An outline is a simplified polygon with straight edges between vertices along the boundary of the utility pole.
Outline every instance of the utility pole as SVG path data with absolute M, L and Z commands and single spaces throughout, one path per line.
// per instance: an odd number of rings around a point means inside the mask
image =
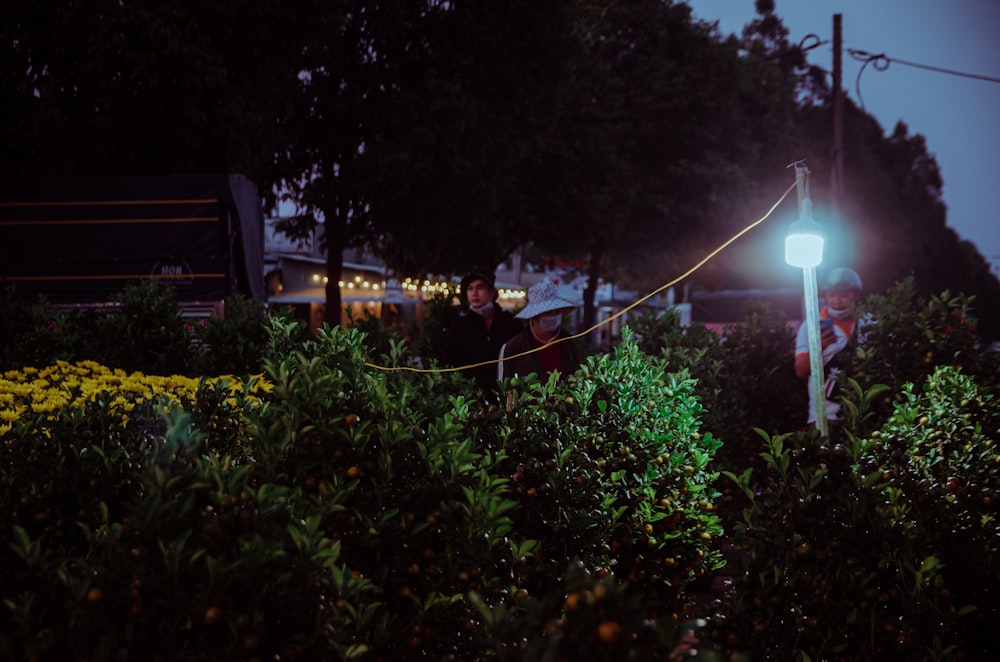
M 842 14 L 833 14 L 833 162 L 831 172 L 831 203 L 835 212 L 840 212 L 844 193 L 843 170 L 843 146 L 842 61 Z

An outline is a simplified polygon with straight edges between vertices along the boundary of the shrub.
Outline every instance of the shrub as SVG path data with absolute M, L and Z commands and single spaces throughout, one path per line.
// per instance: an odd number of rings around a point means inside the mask
M 499 433 L 514 496 L 521 507 L 511 511 L 512 533 L 530 538 L 532 547 L 513 563 L 513 591 L 522 597 L 513 610 L 503 604 L 480 608 L 501 659 L 562 659 L 584 655 L 593 659 L 646 659 L 669 654 L 678 645 L 681 629 L 678 614 L 688 606 L 690 586 L 722 564 L 716 541 L 722 530 L 715 513 L 713 475 L 707 467 L 719 442 L 699 432 L 701 408 L 693 394 L 693 381 L 685 375 L 665 374 L 663 361 L 642 353 L 626 329 L 622 344 L 610 355 L 590 356 L 577 373 L 540 382 L 535 375 L 506 382 L 505 391 L 511 395 L 509 414 L 497 413 Z
M 258 374 L 263 371 L 263 361 L 269 340 L 267 317 L 271 315 L 287 318 L 281 309 L 270 309 L 264 303 L 241 294 L 233 294 L 225 298 L 222 316 L 213 315 L 203 320 L 188 321 L 185 327 L 198 345 L 194 354 L 194 362 L 198 374 L 209 375 L 243 375 Z
M 888 391 L 883 398 L 872 402 L 873 417 L 868 420 L 865 428 L 854 430 L 860 436 L 866 436 L 886 422 L 895 405 L 902 402 L 904 385 L 910 383 L 919 388 L 939 365 L 959 366 L 983 387 L 994 388 L 1000 381 L 1000 353 L 980 346 L 976 333 L 976 319 L 971 315 L 973 299 L 946 291 L 928 300 L 918 296 L 912 276 L 897 283 L 884 295 L 870 294 L 858 311 L 867 318 L 863 342 L 858 344 L 853 353 L 845 353 L 844 377 L 856 380 L 861 389 L 841 389 L 850 402 L 859 405 L 858 398 L 878 383 L 887 386 Z
M 935 567 L 930 586 L 957 607 L 976 610 L 963 620 L 958 642 L 968 659 L 995 657 L 1000 652 L 990 627 L 1000 619 L 1000 508 L 997 497 L 1000 486 L 1000 437 L 1000 408 L 991 391 L 979 387 L 974 380 L 953 366 L 937 367 L 920 388 L 907 384 L 889 421 L 864 444 L 862 466 L 871 471 L 882 471 L 882 479 L 877 485 L 890 520 L 916 542 L 926 563 Z
M 75 361 L 94 357 L 87 354 L 100 345 L 97 341 L 98 333 L 94 326 L 94 317 L 82 309 L 54 306 L 41 296 L 34 304 L 28 304 L 17 297 L 14 286 L 6 286 L 0 306 L 0 370 L 11 370 L 29 366 L 44 366 L 53 364 L 58 361 Z
M 296 486 L 314 505 L 320 532 L 339 543 L 341 562 L 356 576 L 372 584 L 354 599 L 342 598 L 335 611 L 338 626 L 331 636 L 345 645 L 360 645 L 389 657 L 406 657 L 420 650 L 438 657 L 474 646 L 478 628 L 475 612 L 461 595 L 472 587 L 494 595 L 501 590 L 497 575 L 499 560 L 510 553 L 506 539 L 510 525 L 506 513 L 514 504 L 504 497 L 504 482 L 490 472 L 497 459 L 476 444 L 476 429 L 485 423 L 475 404 L 462 398 L 437 395 L 433 384 L 448 378 L 427 374 L 373 371 L 362 331 L 324 328 L 297 351 L 269 366 L 276 396 L 251 427 L 258 475 L 262 478 Z M 441 413 L 439 418 L 428 418 L 426 411 Z
M 559 595 L 582 580 L 570 574 L 573 560 L 614 588 L 633 615 L 616 625 L 627 633 L 643 618 L 661 621 L 649 646 L 668 646 L 678 627 L 670 610 L 682 600 L 685 583 L 719 564 L 712 545 L 718 532 L 707 468 L 716 442 L 697 433 L 699 411 L 689 378 L 670 375 L 627 342 L 618 358 L 591 359 L 588 379 L 517 384 L 513 412 L 455 394 L 463 382 L 451 374 L 412 372 L 398 343 L 388 355 L 373 357 L 360 330 L 327 329 L 298 343 L 299 325 L 273 318 L 266 380 L 150 378 L 90 365 L 11 375 L 53 395 L 37 398 L 20 385 L 4 384 L 4 393 L 21 394 L 39 407 L 4 399 L 0 476 L 6 526 L 0 529 L 0 651 L 8 657 L 273 658 L 330 659 L 356 656 L 476 659 L 499 650 L 522 651 L 521 632 L 544 638 L 532 617 L 539 603 L 567 609 Z M 565 618 L 560 637 L 576 648 L 595 631 L 582 612 Z M 520 489 L 536 466 L 552 489 Z M 629 639 L 605 642 L 604 653 L 626 650 Z
M 882 659 L 950 659 L 956 626 L 963 613 L 940 594 L 940 565 L 924 554 L 917 540 L 895 525 L 886 509 L 884 498 L 872 485 L 883 477 L 877 468 L 867 474 L 858 470 L 859 444 L 825 446 L 815 431 L 766 437 L 766 473 L 757 476 L 728 474 L 741 488 L 748 502 L 743 521 L 734 528 L 734 544 L 743 557 L 733 577 L 734 585 L 710 620 L 709 636 L 723 650 L 750 655 L 751 659 L 824 660 Z
M 192 366 L 191 334 L 186 330 L 179 306 L 176 302 L 174 289 L 153 279 L 147 279 L 127 286 L 113 300 L 109 309 L 98 312 L 97 331 L 103 340 L 101 356 L 84 357 L 114 368 L 120 368 L 128 372 L 141 372 L 160 375 L 189 374 Z
M 391 657 L 427 654 L 471 657 L 500 648 L 521 651 L 520 639 L 509 640 L 536 601 L 561 590 L 568 565 L 576 559 L 592 574 L 631 579 L 631 595 L 641 596 L 647 617 L 670 612 L 681 603 L 685 584 L 719 564 L 711 542 L 719 532 L 706 467 L 716 443 L 697 434 L 697 410 L 689 380 L 669 377 L 631 344 L 614 358 L 591 359 L 586 377 L 569 376 L 541 383 L 534 378 L 512 383 L 512 409 L 508 414 L 493 404 L 451 395 L 468 384 L 453 373 L 435 375 L 409 371 L 399 344 L 384 360 L 391 371 L 373 374 L 364 333 L 325 329 L 297 353 L 272 367 L 276 399 L 263 412 L 255 448 L 270 448 L 274 458 L 265 463 L 320 496 L 339 485 L 348 491 L 342 510 L 332 511 L 322 524 L 330 538 L 342 541 L 341 558 L 353 571 L 374 581 L 373 594 L 363 594 L 351 612 L 373 612 L 372 625 L 357 636 L 372 650 Z
M 704 641 L 699 641 L 704 620 L 682 620 L 672 617 L 650 618 L 649 605 L 640 592 L 629 591 L 628 586 L 608 576 L 599 578 L 579 564 L 574 564 L 567 571 L 559 588 L 536 598 L 527 598 L 514 618 L 501 607 L 492 611 L 483 608 L 484 619 L 498 641 L 489 654 L 502 661 L 577 659 L 608 661 L 635 660 L 690 660 L 694 662 L 717 662 L 723 658 Z
M 999 651 L 990 629 L 999 613 L 1000 535 L 995 498 L 1000 467 L 996 436 L 1000 412 L 993 395 L 955 367 L 941 366 L 919 386 L 905 384 L 889 420 L 865 439 L 848 432 L 846 444 L 829 446 L 814 432 L 767 437 L 766 472 L 727 473 L 748 499 L 743 521 L 734 529 L 734 542 L 744 559 L 734 576 L 734 588 L 711 619 L 710 636 L 724 650 L 748 652 L 756 659 L 993 659 Z M 865 392 L 853 381 L 860 407 L 853 410 L 856 420 L 869 421 L 869 404 L 881 402 L 884 385 Z
M 263 303 L 240 294 L 231 295 L 225 300 L 224 315 L 198 319 L 185 319 L 172 288 L 150 279 L 129 284 L 108 305 L 95 308 L 53 305 L 41 298 L 31 306 L 18 299 L 12 287 L 8 287 L 0 304 L 4 322 L 0 327 L 0 369 L 8 370 L 31 366 L 46 366 L 58 362 L 94 361 L 106 366 L 151 374 L 259 374 L 271 339 L 269 317 L 282 317 L 286 329 L 296 328 L 296 333 L 285 336 L 295 343 L 305 335 L 304 327 L 292 325 L 285 310 L 269 308 Z
M 647 314 L 629 324 L 641 337 L 640 346 L 645 352 L 665 358 L 669 371 L 686 369 L 697 382 L 695 392 L 706 408 L 703 425 L 724 443 L 718 452 L 717 465 L 736 471 L 758 464 L 758 454 L 761 449 L 760 437 L 752 430 L 756 427 L 775 435 L 804 427 L 808 403 L 806 384 L 795 377 L 793 364 L 794 336 L 783 313 L 772 313 L 769 304 L 752 300 L 745 306 L 743 323 L 726 325 L 721 336 L 698 322 L 682 327 L 676 312 L 669 312 L 658 317 Z
M 241 610 L 257 613 L 287 641 L 307 640 L 304 626 L 278 611 L 287 605 L 279 596 L 309 594 L 307 564 L 283 537 L 289 525 L 300 520 L 284 513 L 283 494 L 250 485 L 247 470 L 228 471 L 229 459 L 206 449 L 180 405 L 191 406 L 198 382 L 181 378 L 144 378 L 86 363 L 6 375 L 20 384 L 4 383 L 4 420 L 17 416 L 0 433 L 0 482 L 5 526 L 0 527 L 0 586 L 4 600 L 0 615 L 0 651 L 7 660 L 31 657 L 109 659 L 125 654 L 143 658 L 214 659 L 252 654 L 254 639 L 240 640 L 234 622 L 242 621 Z M 237 411 L 257 401 L 250 392 L 228 388 Z M 263 530 L 262 543 L 249 547 L 250 534 Z M 250 494 L 265 513 L 249 510 Z

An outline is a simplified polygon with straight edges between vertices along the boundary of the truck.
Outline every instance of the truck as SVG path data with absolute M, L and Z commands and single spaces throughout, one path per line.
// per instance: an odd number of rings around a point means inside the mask
M 54 305 L 97 305 L 109 302 L 129 284 L 149 278 L 172 285 L 182 310 L 216 305 L 235 292 L 264 300 L 264 215 L 256 185 L 240 173 L 140 176 L 0 177 L 0 288 L 12 285 L 18 297 L 33 301 L 41 297 Z

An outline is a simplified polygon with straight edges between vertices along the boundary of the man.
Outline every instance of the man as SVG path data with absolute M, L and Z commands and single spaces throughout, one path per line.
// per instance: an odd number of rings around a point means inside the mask
M 528 304 L 516 317 L 529 320 L 528 329 L 508 341 L 503 347 L 500 354 L 501 361 L 497 374 L 500 380 L 536 373 L 541 380 L 556 371 L 563 374 L 575 371 L 580 363 L 575 345 L 571 341 L 555 342 L 560 338 L 563 316 L 574 310 L 576 305 L 559 297 L 556 283 L 546 280 L 531 287 L 528 292 Z
M 858 341 L 859 333 L 856 306 L 860 300 L 862 284 L 859 274 L 848 268 L 835 268 L 828 273 L 821 285 L 820 289 L 825 298 L 825 305 L 820 311 L 821 346 L 825 372 L 824 385 L 828 421 L 838 423 L 841 405 L 834 399 L 838 375 L 842 369 L 841 353 L 847 346 Z M 796 374 L 800 379 L 809 379 L 811 372 L 807 326 L 803 323 L 798 330 L 795 349 L 794 366 Z M 809 383 L 810 404 L 807 423 L 812 427 L 816 424 L 815 403 L 812 379 Z
M 445 331 L 445 343 L 448 363 L 455 367 L 471 366 L 479 363 L 490 362 L 485 365 L 461 370 L 462 374 L 472 378 L 482 390 L 487 391 L 497 388 L 497 369 L 495 364 L 501 348 L 509 339 L 522 331 L 523 327 L 511 313 L 502 309 L 496 304 L 499 294 L 495 286 L 495 273 L 477 268 L 465 275 L 461 281 L 460 288 L 461 310 Z

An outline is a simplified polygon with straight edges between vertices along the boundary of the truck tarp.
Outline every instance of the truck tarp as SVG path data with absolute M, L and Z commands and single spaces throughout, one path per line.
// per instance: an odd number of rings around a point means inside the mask
M 240 174 L 209 175 L 38 177 L 0 177 L 0 284 L 13 284 L 21 298 L 34 299 L 41 295 L 54 304 L 108 302 L 128 284 L 150 277 L 174 285 L 178 302 L 217 301 L 236 291 L 261 300 L 265 294 L 263 278 L 264 226 L 263 210 L 256 186 Z
M 746 307 L 750 301 L 759 301 L 767 304 L 773 313 L 783 313 L 788 320 L 802 320 L 803 294 L 801 290 L 789 289 L 766 290 L 762 289 L 746 289 L 744 290 L 727 290 L 712 292 L 698 291 L 691 294 L 691 319 L 698 322 L 721 324 L 742 322 L 745 317 Z

